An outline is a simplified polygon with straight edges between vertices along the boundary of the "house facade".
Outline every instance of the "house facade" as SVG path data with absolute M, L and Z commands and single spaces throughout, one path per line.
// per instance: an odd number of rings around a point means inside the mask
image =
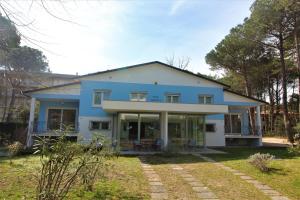
M 16 92 L 13 109 L 13 114 L 12 119 L 14 122 L 24 120 L 19 118 L 19 111 L 28 109 L 30 102 L 27 97 L 22 94 L 23 91 L 46 87 L 73 82 L 76 75 L 63 74 L 59 74 L 47 72 L 40 72 L 22 73 L 18 72 L 18 73 L 3 71 L 5 70 L 0 70 L 0 121 L 5 121 L 8 113 L 8 108 L 11 101 L 12 92 L 13 90 L 11 86 L 5 77 L 9 77 L 14 80 L 15 79 L 22 80 L 15 92 Z
M 229 145 L 247 145 L 260 146 L 262 137 L 261 129 L 260 108 L 265 102 L 230 91 L 229 86 L 206 77 L 156 61 L 147 63 L 79 76 L 71 83 L 46 88 L 27 91 L 26 94 L 31 97 L 31 109 L 29 125 L 28 143 L 30 147 L 33 136 L 56 136 L 60 130 L 68 129 L 68 136 L 75 140 L 87 142 L 91 140 L 94 133 L 101 133 L 106 135 L 114 145 L 118 146 L 123 150 L 131 150 L 137 147 L 147 149 L 156 144 L 164 148 L 171 146 L 182 148 L 190 146 L 205 147 L 219 147 Z M 250 126 L 248 114 L 250 108 L 255 109 L 255 125 Z M 37 104 L 39 110 L 37 118 L 33 117 Z

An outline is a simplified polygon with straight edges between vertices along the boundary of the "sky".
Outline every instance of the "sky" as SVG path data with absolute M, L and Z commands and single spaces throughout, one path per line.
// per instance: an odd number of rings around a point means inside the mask
M 23 20 L 31 25 L 18 27 L 21 33 L 29 39 L 23 39 L 21 43 L 42 50 L 48 60 L 51 71 L 55 73 L 79 74 L 79 75 L 157 60 L 165 63 L 167 57 L 183 58 L 190 57 L 189 70 L 195 73 L 199 72 L 203 74 L 216 74 L 209 70 L 209 66 L 205 62 L 205 55 L 217 45 L 229 32 L 231 28 L 242 22 L 244 18 L 250 15 L 249 9 L 253 1 L 249 0 L 141 0 L 121 0 L 109 1 L 105 0 L 91 1 L 86 0 L 78 1 L 61 0 L 63 1 L 45 1 L 46 11 L 38 0 L 31 5 L 31 1 L 15 1 L 15 7 L 21 14 Z

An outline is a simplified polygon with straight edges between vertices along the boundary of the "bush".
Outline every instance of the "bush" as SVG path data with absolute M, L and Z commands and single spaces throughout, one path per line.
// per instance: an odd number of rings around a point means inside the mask
M 295 154 L 296 155 L 300 155 L 300 134 L 298 133 L 296 134 L 295 134 L 294 138 L 294 142 L 293 146 L 288 148 L 289 153 Z
M 20 153 L 23 149 L 23 144 L 18 141 L 13 142 L 15 143 L 9 145 L 8 148 L 9 156 L 12 157 L 17 155 L 20 154 Z
M 276 157 L 272 155 L 268 154 L 270 153 L 265 154 L 257 153 L 253 155 L 252 154 L 249 158 L 249 160 L 248 162 L 252 165 L 258 169 L 263 172 L 266 172 L 270 170 L 270 167 L 269 169 L 268 165 L 270 162 L 271 161 Z

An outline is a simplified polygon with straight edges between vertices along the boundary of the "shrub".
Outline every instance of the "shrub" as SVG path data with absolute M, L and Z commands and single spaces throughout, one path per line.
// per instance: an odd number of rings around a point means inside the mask
M 276 157 L 272 155 L 268 154 L 270 153 L 265 154 L 257 153 L 255 154 L 250 156 L 249 159 L 249 163 L 258 169 L 263 172 L 266 172 L 270 170 L 270 167 L 269 169 L 268 165 L 270 162 L 271 161 Z
M 36 177 L 37 182 L 36 193 L 36 200 L 60 200 L 65 199 L 69 191 L 74 185 L 76 181 L 80 181 L 83 183 L 86 190 L 92 190 L 94 184 L 99 171 L 102 165 L 102 160 L 105 155 L 102 151 L 104 147 L 93 141 L 90 145 L 84 146 L 67 140 L 66 136 L 67 132 L 55 139 L 47 138 L 39 138 L 35 143 L 36 154 L 40 155 L 41 169 Z
M 21 152 L 23 148 L 23 144 L 18 141 L 15 141 L 15 142 L 9 145 L 8 148 L 9 156 L 12 157 L 17 155 Z
M 298 134 L 295 134 L 294 138 L 294 142 L 293 146 L 288 148 L 289 153 L 295 154 L 296 155 L 300 155 L 300 133 L 296 133 Z

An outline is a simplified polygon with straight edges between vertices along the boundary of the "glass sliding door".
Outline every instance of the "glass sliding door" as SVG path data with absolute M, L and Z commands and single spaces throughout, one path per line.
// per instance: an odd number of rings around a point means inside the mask
M 62 131 L 66 130 L 70 131 L 74 131 L 76 128 L 76 110 L 74 109 L 48 109 L 47 128 L 49 130 Z
M 127 113 L 123 113 L 119 115 L 120 119 L 120 146 L 122 150 L 130 150 L 134 149 L 134 145 L 139 145 L 140 147 L 149 149 L 155 141 L 157 139 L 161 137 L 160 130 L 160 114 L 145 114 Z
M 120 114 L 120 148 L 121 146 L 122 150 L 126 150 L 133 149 L 133 142 L 137 140 L 138 140 L 138 114 L 127 114 L 123 113 L 125 114 Z
M 204 131 L 205 119 L 203 115 L 180 115 L 170 114 L 168 120 L 168 138 L 169 144 L 171 147 L 178 148 L 183 148 L 187 146 L 193 146 L 197 147 L 204 146 Z
M 148 140 L 153 142 L 155 140 L 159 138 L 160 138 L 160 119 L 159 114 L 140 114 L 140 140 Z
M 187 135 L 188 145 L 203 146 L 204 146 L 204 127 L 205 123 L 204 116 L 187 116 Z
M 241 114 L 226 114 L 225 117 L 225 133 L 228 134 L 237 134 L 235 135 L 241 134 Z

